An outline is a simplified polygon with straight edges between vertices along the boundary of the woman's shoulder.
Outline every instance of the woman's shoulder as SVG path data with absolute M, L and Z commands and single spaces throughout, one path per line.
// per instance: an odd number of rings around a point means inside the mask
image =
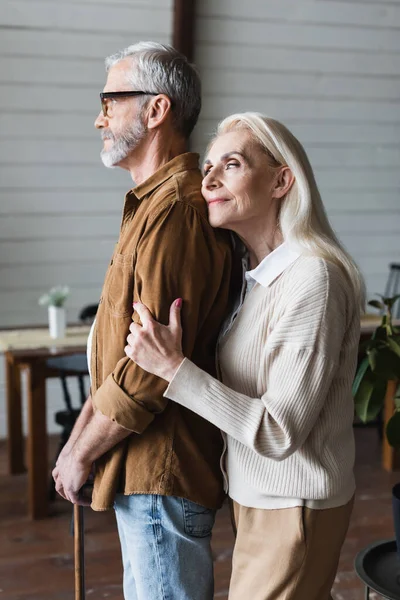
M 319 285 L 323 288 L 327 287 L 332 283 L 345 287 L 349 285 L 344 269 L 337 264 L 322 257 L 313 255 L 301 254 L 299 257 L 291 266 L 288 279 L 297 284 L 299 280 L 312 285 Z
M 333 262 L 318 256 L 304 254 L 300 256 L 285 273 L 286 281 L 284 295 L 288 309 L 291 305 L 294 310 L 310 314 L 310 319 L 327 318 L 329 314 L 334 320 L 342 319 L 343 323 L 348 324 L 349 320 L 356 314 L 357 305 L 351 283 L 342 268 Z
M 319 301 L 323 304 L 327 304 L 331 300 L 336 299 L 340 304 L 345 305 L 349 303 L 353 304 L 353 291 L 352 286 L 343 268 L 336 264 L 322 257 L 312 255 L 302 254 L 291 266 L 286 272 L 286 292 L 289 296 L 306 298 L 311 299 L 315 302 Z

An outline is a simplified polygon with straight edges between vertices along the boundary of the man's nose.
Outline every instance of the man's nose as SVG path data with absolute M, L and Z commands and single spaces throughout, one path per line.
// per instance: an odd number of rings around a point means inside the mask
M 95 128 L 98 129 L 102 129 L 107 127 L 108 125 L 108 120 L 106 116 L 105 118 L 101 109 L 94 123 Z

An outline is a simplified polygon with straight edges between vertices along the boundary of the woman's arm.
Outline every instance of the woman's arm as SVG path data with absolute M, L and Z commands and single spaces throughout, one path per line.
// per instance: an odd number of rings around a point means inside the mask
M 263 353 L 263 360 L 259 368 L 265 372 L 265 393 L 260 397 L 250 397 L 231 389 L 207 374 L 183 357 L 180 346 L 179 306 L 172 304 L 170 326 L 164 327 L 157 324 L 143 305 L 135 305 L 143 324 L 143 328 L 133 324 L 125 352 L 145 369 L 151 371 L 171 383 L 164 394 L 170 399 L 192 410 L 259 454 L 277 460 L 283 460 L 298 449 L 305 441 L 317 419 L 328 395 L 333 377 L 338 367 L 347 321 L 346 298 L 338 278 L 334 277 L 334 281 L 327 281 L 318 293 L 313 292 L 311 301 L 306 285 L 294 302 L 288 302 L 288 307 L 268 337 Z M 308 312 L 314 320 L 313 332 L 305 325 Z M 348 367 L 350 371 L 355 367 L 350 360 Z M 357 348 L 354 340 L 354 353 Z
M 261 455 L 276 460 L 284 460 L 302 445 L 309 434 L 323 406 L 337 365 L 309 349 L 303 351 L 288 348 L 275 351 L 270 357 L 271 367 L 268 379 L 268 390 L 259 398 L 251 397 L 233 390 L 201 370 L 187 359 L 182 362 L 165 393 L 168 398 L 191 410 L 209 421 L 232 437 Z

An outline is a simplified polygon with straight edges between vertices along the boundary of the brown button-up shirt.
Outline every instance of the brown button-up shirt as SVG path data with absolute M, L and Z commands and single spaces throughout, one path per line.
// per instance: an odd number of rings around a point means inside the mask
M 201 181 L 197 154 L 187 153 L 175 158 L 126 195 L 119 240 L 107 271 L 93 334 L 91 361 L 91 390 L 94 407 L 133 433 L 128 438 L 111 449 L 97 461 L 92 506 L 97 511 L 112 507 L 116 491 L 126 494 L 158 494 L 184 497 L 210 508 L 219 508 L 223 498 L 222 479 L 220 468 L 222 438 L 218 429 L 189 410 L 162 397 L 167 385 L 165 381 L 143 370 L 125 356 L 124 349 L 131 321 L 140 322 L 137 313 L 133 313 L 132 303 L 138 300 L 147 306 L 155 318 L 164 324 L 168 324 L 170 304 L 178 297 L 182 297 L 183 352 L 208 373 L 215 374 L 215 349 L 218 333 L 227 310 L 231 270 L 231 250 L 228 236 L 224 232 L 213 229 L 208 222 L 206 205 L 200 193 Z

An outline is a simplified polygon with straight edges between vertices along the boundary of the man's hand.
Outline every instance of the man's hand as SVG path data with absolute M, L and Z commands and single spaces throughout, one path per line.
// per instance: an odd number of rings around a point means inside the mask
M 84 462 L 74 455 L 73 448 L 70 452 L 60 455 L 52 474 L 55 484 L 56 491 L 64 498 L 75 504 L 86 505 L 90 505 L 90 500 L 79 493 L 81 489 L 88 479 L 92 465 Z

